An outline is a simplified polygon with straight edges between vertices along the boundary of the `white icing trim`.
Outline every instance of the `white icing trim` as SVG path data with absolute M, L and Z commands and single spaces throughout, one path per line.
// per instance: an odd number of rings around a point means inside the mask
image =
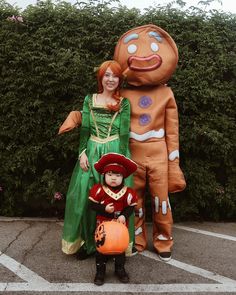
M 162 214 L 165 215 L 167 214 L 167 202 L 166 201 L 162 201 Z
M 169 239 L 167 238 L 161 234 L 157 236 L 157 239 L 161 241 L 165 241 Z
M 158 213 L 159 211 L 159 199 L 157 195 L 155 198 L 155 212 Z
M 138 213 L 138 217 L 141 218 L 143 217 L 143 209 L 141 208 L 139 208 Z
M 153 130 L 152 130 L 142 134 L 138 134 L 134 132 L 131 131 L 130 134 L 130 138 L 132 138 L 138 141 L 144 141 L 151 138 L 163 138 L 165 134 L 164 128 L 163 130 L 162 128 L 157 131 Z
M 142 227 L 140 227 L 135 230 L 135 234 L 136 236 L 143 232 Z
M 177 158 L 179 158 L 179 150 L 176 150 L 172 151 L 169 155 L 169 160 L 172 161 L 176 159 Z

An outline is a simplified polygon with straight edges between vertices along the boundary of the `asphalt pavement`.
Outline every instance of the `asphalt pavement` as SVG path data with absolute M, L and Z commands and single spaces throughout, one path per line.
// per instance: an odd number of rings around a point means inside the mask
M 161 262 L 153 250 L 151 242 L 151 224 L 147 225 L 150 239 L 148 249 L 142 253 L 127 259 L 126 269 L 130 277 L 130 284 L 121 284 L 114 275 L 114 263 L 111 259 L 108 263 L 106 281 L 103 286 L 95 286 L 93 282 L 95 271 L 95 262 L 94 257 L 79 262 L 73 255 L 67 256 L 61 252 L 61 234 L 63 221 L 54 219 L 10 218 L 0 217 L 0 293 L 13 294 L 102 294 L 138 294 L 218 294 L 236 294 L 236 223 L 213 223 L 209 222 L 201 223 L 192 222 L 175 224 L 173 233 L 174 243 L 172 258 L 168 263 Z

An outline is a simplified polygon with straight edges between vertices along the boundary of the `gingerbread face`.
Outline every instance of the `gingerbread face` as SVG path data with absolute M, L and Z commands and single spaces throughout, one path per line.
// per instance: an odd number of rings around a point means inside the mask
M 119 40 L 115 49 L 114 59 L 119 62 L 123 70 L 129 84 L 136 86 L 147 85 L 156 85 L 164 83 L 170 78 L 176 67 L 178 60 L 178 51 L 175 43 L 168 33 L 162 29 L 154 25 L 147 25 L 135 28 L 125 33 Z

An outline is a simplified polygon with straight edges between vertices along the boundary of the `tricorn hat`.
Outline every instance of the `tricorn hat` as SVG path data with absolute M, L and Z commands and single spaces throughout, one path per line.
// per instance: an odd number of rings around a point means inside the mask
M 137 170 L 137 164 L 123 155 L 116 153 L 107 153 L 102 156 L 94 165 L 95 169 L 101 174 L 104 174 L 109 171 L 117 172 L 122 174 L 124 178 L 126 178 Z

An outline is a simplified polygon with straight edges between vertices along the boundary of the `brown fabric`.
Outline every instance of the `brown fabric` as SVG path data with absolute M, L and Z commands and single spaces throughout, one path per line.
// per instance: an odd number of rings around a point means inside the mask
M 127 89 L 121 90 L 121 95 L 126 97 L 130 100 L 131 106 L 131 129 L 130 140 L 131 158 L 137 163 L 138 168 L 134 175 L 134 188 L 137 192 L 138 196 L 138 203 L 135 214 L 135 237 L 136 247 L 139 251 L 143 251 L 147 245 L 147 236 L 145 222 L 145 202 L 146 188 L 148 187 L 152 200 L 153 228 L 153 245 L 157 252 L 170 252 L 173 245 L 172 230 L 173 219 L 168 196 L 169 192 L 182 191 L 186 186 L 183 174 L 179 166 L 179 132 L 178 111 L 174 95 L 170 87 L 164 85 L 169 79 L 175 70 L 178 62 L 178 50 L 176 44 L 169 34 L 162 29 L 152 24 L 148 24 L 130 30 L 121 36 L 115 48 L 114 59 L 120 63 L 128 85 Z
M 64 122 L 63 123 L 60 127 L 59 130 L 58 134 L 61 134 L 70 131 L 75 128 L 81 125 L 82 119 L 81 112 L 79 111 L 71 111 Z

